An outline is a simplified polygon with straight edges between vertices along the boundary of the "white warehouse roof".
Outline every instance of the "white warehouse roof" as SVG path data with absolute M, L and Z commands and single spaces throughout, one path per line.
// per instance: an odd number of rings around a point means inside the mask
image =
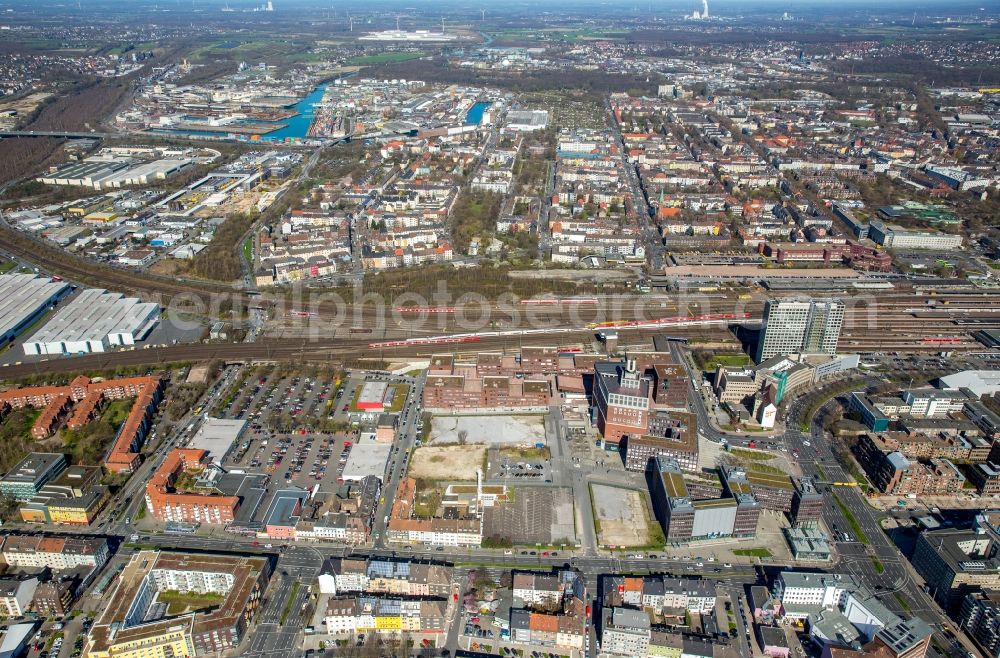
M 69 291 L 68 283 L 55 282 L 46 277 L 37 277 L 33 274 L 9 274 L 0 276 L 0 340 L 4 343 L 14 338 L 25 329 L 48 307 Z
M 962 388 L 969 388 L 976 396 L 991 395 L 1000 391 L 1000 370 L 967 370 L 954 373 L 940 378 L 940 388 L 955 390 Z
M 121 293 L 111 293 L 102 289 L 85 289 L 63 308 L 40 330 L 24 343 L 24 352 L 29 355 L 78 353 L 83 352 L 102 352 L 113 346 L 133 344 L 146 336 L 158 320 L 160 309 L 157 303 L 144 303 L 135 298 L 125 298 Z
M 206 450 L 213 462 L 220 465 L 233 444 L 242 434 L 247 424 L 247 420 L 235 419 L 226 419 L 206 417 L 194 436 L 186 446 L 190 448 Z

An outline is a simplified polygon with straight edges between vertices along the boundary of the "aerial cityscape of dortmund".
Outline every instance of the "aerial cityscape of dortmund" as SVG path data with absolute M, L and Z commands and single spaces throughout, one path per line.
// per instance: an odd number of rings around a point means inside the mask
M 1000 5 L 993 0 L 538 0 L 371 0 L 0 0 L 0 658 L 1000 658 Z

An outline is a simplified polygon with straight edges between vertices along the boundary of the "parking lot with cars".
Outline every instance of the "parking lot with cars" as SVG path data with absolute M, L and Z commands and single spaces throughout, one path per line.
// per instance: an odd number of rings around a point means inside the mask
M 237 380 L 226 398 L 220 403 L 215 411 L 218 417 L 249 420 L 262 426 L 266 424 L 278 431 L 290 432 L 299 429 L 323 429 L 324 420 L 329 422 L 333 398 L 339 376 L 287 374 L 277 369 L 254 369 Z
M 321 491 L 331 491 L 336 488 L 357 434 L 344 419 L 338 420 L 334 413 L 336 403 L 343 394 L 338 388 L 336 378 L 287 374 L 273 370 L 255 373 L 240 384 L 241 388 L 220 411 L 222 417 L 246 420 L 248 424 L 240 441 L 232 450 L 223 465 L 271 475 L 271 488 L 294 486 L 309 490 L 319 483 Z
M 28 658 L 79 658 L 82 653 L 87 633 L 93 621 L 90 616 L 81 616 L 72 619 L 56 620 L 47 620 L 40 627 L 27 646 L 27 651 L 24 655 Z
M 487 476 L 492 479 L 509 479 L 520 480 L 524 482 L 551 482 L 551 476 L 548 472 L 548 459 L 520 459 L 506 456 L 491 450 L 489 462 L 490 470 Z

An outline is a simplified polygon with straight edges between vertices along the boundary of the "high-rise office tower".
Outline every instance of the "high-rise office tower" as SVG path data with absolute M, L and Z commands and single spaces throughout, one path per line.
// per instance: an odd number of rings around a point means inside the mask
M 766 302 L 763 315 L 763 323 L 755 357 L 758 363 L 778 355 L 794 353 L 835 353 L 844 316 L 844 301 L 836 299 L 821 300 L 785 299 L 771 299 Z

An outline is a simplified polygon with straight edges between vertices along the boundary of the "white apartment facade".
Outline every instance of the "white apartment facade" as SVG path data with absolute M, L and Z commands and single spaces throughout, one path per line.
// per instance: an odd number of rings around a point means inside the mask
M 835 354 L 844 317 L 845 306 L 843 301 L 835 299 L 821 300 L 799 299 L 770 299 L 765 304 L 762 327 L 755 357 L 758 363 L 778 355 L 797 353 L 816 353 Z

